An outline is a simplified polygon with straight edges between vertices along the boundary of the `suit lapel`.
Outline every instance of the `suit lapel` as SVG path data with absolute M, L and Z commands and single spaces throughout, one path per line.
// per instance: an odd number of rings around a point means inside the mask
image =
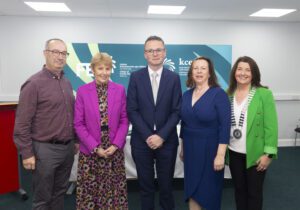
M 142 83 L 143 83 L 146 94 L 147 95 L 149 99 L 152 103 L 154 106 L 154 100 L 152 90 L 151 82 L 148 71 L 148 70 L 147 66 L 144 70 L 142 75 L 141 78 L 140 77 Z
M 256 92 L 250 104 L 249 104 L 247 116 L 247 133 L 248 133 L 252 126 L 254 121 L 254 117 L 255 118 L 258 107 L 259 101 L 259 97 L 258 90 L 256 90 Z
M 169 70 L 163 69 L 160 81 L 158 92 L 156 103 L 156 105 L 160 102 L 160 98 L 161 99 L 164 92 L 167 86 L 169 81 L 166 74 L 167 74 L 167 72 L 165 72 Z
M 108 85 L 108 94 L 107 92 L 108 96 L 107 95 L 108 99 L 108 121 L 110 121 L 110 119 L 112 119 L 113 108 L 115 103 L 115 96 L 114 98 L 116 89 L 115 86 L 111 83 L 113 82 L 109 82 Z M 107 123 L 110 124 L 109 122 Z
M 99 101 L 96 87 L 96 83 L 94 80 L 94 82 L 90 84 L 89 92 L 90 102 L 91 100 L 93 110 L 100 110 L 99 109 Z M 98 128 L 100 125 L 100 115 L 99 111 L 97 111 L 96 113 L 96 117 Z

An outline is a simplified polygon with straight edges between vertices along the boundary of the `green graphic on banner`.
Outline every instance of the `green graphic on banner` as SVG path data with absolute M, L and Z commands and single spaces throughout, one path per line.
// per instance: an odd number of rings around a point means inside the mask
M 70 80 L 75 92 L 78 87 L 94 80 L 92 71 L 90 68 L 90 62 L 94 54 L 100 51 L 105 52 L 112 56 L 113 62 L 113 67 L 111 76 L 111 80 L 115 82 L 123 85 L 127 88 L 131 72 L 135 71 L 146 66 L 147 64 L 144 55 L 144 44 L 104 44 L 82 43 L 70 43 L 68 46 L 68 51 L 70 55 L 67 60 L 67 64 L 64 70 L 66 75 Z M 231 45 L 166 45 L 167 56 L 164 62 L 165 67 L 179 74 L 181 80 L 182 90 L 185 91 L 186 89 L 185 83 L 188 71 L 192 60 L 200 56 L 209 57 L 213 61 L 219 82 L 222 88 L 226 89 L 228 86 L 229 74 L 231 67 L 232 53 L 232 49 Z

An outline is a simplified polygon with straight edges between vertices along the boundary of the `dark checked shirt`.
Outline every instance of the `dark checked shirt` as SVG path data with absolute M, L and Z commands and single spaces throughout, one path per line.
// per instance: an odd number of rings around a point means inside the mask
M 73 91 L 69 80 L 64 77 L 63 72 L 60 77 L 60 78 L 52 73 L 44 67 L 42 70 L 32 76 L 22 85 L 16 115 L 14 133 L 14 141 L 18 148 L 24 160 L 25 159 L 33 156 L 32 141 L 51 141 L 49 140 L 65 141 L 74 139 L 73 117 L 74 101 Z

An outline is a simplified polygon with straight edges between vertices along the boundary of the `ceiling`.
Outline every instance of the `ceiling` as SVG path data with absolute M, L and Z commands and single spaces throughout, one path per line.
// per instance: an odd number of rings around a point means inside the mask
M 25 4 L 23 0 L 0 0 L 0 16 L 51 16 L 74 17 L 90 17 L 113 18 L 138 18 L 161 19 L 179 19 L 184 20 L 188 19 L 199 20 L 222 20 L 245 21 L 281 21 L 285 22 L 289 21 L 294 22 L 300 22 L 300 0 L 227 0 L 26 0 L 26 1 L 64 2 L 73 11 L 70 13 L 46 12 L 36 12 Z M 166 5 L 185 5 L 186 8 L 182 14 L 178 16 L 166 15 L 147 15 L 147 8 L 149 4 Z M 289 14 L 280 18 L 259 18 L 249 17 L 249 15 L 263 8 L 297 9 L 297 11 Z

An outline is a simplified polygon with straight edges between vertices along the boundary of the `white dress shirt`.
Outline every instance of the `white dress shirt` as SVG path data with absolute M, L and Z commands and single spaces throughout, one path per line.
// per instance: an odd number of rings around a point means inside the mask
M 156 72 L 158 76 L 157 76 L 156 80 L 157 79 L 158 88 L 159 90 L 159 86 L 162 72 L 163 68 L 162 66 L 159 70 L 153 71 L 155 70 L 152 70 L 148 65 L 148 71 L 150 79 L 151 82 L 152 77 L 152 73 Z
M 231 127 L 231 134 L 229 148 L 231 150 L 239 153 L 246 154 L 246 144 L 247 126 L 247 110 L 249 109 L 246 109 L 243 126 L 241 130 L 242 132 L 242 136 L 240 139 L 236 139 L 232 136 L 233 130 L 233 129 L 237 128 Z M 246 97 L 240 105 L 238 105 L 235 96 L 233 100 L 234 106 L 234 111 L 235 119 L 237 126 L 238 127 L 240 116 L 243 109 L 247 104 L 248 102 L 248 97 Z
M 152 74 L 155 72 L 157 73 L 157 77 L 156 78 L 158 86 L 158 90 L 159 92 L 159 88 L 161 76 L 163 69 L 163 67 L 162 67 L 159 69 L 155 71 L 151 69 L 148 65 L 148 71 L 150 79 L 151 81 L 152 77 Z M 154 123 L 154 130 L 156 130 L 156 126 Z

